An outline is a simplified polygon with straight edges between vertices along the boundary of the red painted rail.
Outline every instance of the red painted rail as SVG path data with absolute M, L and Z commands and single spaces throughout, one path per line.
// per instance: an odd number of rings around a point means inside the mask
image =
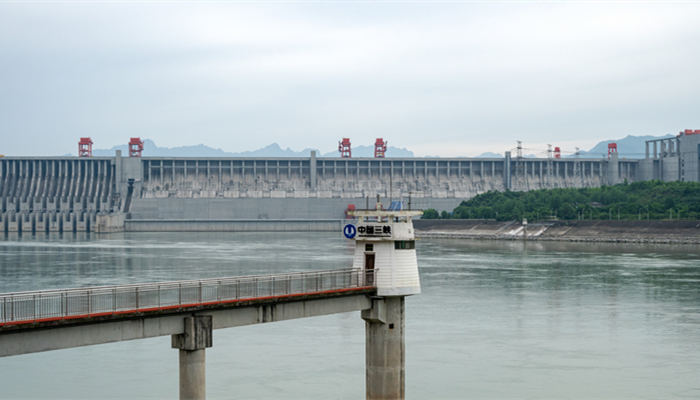
M 0 294 L 0 327 L 4 326 L 42 322 L 140 313 L 154 311 L 162 311 L 204 306 L 213 306 L 248 301 L 291 298 L 300 296 L 339 293 L 367 289 L 372 287 L 374 271 L 363 271 L 355 269 L 341 269 L 324 271 L 292 273 L 272 275 L 233 277 L 197 280 L 136 284 L 132 285 L 77 288 Z

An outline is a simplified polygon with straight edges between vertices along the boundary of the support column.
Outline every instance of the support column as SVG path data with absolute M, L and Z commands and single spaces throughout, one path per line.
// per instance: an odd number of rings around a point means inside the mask
M 205 372 L 205 348 L 212 347 L 212 316 L 196 316 L 184 318 L 185 333 L 182 334 L 172 335 L 172 348 L 179 348 L 179 398 L 182 400 L 202 400 L 206 398 Z
M 648 159 L 650 158 L 649 146 L 649 142 L 647 140 L 645 143 L 645 158 Z
M 317 180 L 316 169 L 317 165 L 316 156 L 316 151 L 311 151 L 310 158 L 310 186 L 311 190 L 316 190 Z
M 362 317 L 366 323 L 366 396 L 367 400 L 384 399 L 405 399 L 405 343 L 404 339 L 405 319 L 405 296 L 393 296 L 373 299 L 373 305 L 371 309 L 362 311 Z
M 614 185 L 619 183 L 619 162 L 618 153 L 614 151 L 608 160 L 608 169 L 607 174 L 608 172 L 607 183 L 609 185 Z
M 511 154 L 509 151 L 505 152 L 504 165 L 504 177 L 503 175 L 504 181 L 504 186 L 506 190 L 510 190 L 512 188 L 511 173 Z

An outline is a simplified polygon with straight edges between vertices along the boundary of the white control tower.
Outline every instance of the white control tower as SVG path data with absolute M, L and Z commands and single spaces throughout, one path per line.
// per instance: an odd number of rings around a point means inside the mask
M 366 274 L 368 286 L 377 286 L 376 296 L 372 297 L 372 307 L 361 312 L 366 324 L 366 398 L 370 400 L 381 399 L 405 399 L 405 296 L 421 293 L 415 245 L 415 235 L 411 217 L 422 215 L 422 211 L 414 210 L 400 210 L 400 202 L 394 202 L 389 210 L 383 210 L 379 202 L 376 210 L 358 210 L 348 213 L 357 218 L 357 223 L 345 225 L 344 231 L 345 237 L 356 240 L 353 267 L 362 270 L 374 270 L 374 274 Z
M 421 215 L 423 211 L 379 210 L 357 210 L 348 213 L 358 218 L 354 239 L 356 243 L 353 264 L 354 268 L 365 270 L 375 270 L 374 282 L 367 282 L 376 284 L 378 296 L 403 296 L 421 293 L 415 246 L 415 235 L 411 217 Z

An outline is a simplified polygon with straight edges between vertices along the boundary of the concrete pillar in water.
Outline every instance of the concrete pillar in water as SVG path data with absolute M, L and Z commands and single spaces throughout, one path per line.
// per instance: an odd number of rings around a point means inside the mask
M 384 399 L 405 399 L 405 339 L 404 335 L 405 323 L 405 296 L 392 296 L 373 299 L 373 308 L 361 312 L 366 324 L 366 396 L 367 400 Z
M 212 316 L 194 316 L 184 318 L 184 323 L 185 329 L 183 334 L 172 335 L 172 348 L 179 348 L 179 398 L 182 400 L 188 399 L 201 400 L 206 398 L 205 372 L 205 349 L 212 346 Z

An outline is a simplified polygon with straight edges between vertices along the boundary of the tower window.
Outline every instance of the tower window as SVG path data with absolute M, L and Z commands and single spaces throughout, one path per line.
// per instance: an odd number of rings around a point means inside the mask
M 396 241 L 394 242 L 395 246 L 395 249 L 399 250 L 400 249 L 415 249 L 415 243 L 414 239 L 409 241 Z
M 374 251 L 373 244 L 366 244 L 365 247 L 365 251 L 372 252 L 370 251 Z

